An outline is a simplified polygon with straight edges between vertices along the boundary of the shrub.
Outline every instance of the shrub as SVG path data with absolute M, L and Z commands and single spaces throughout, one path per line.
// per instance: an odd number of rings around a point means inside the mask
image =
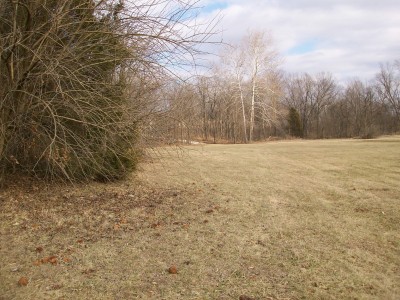
M 290 107 L 288 117 L 289 130 L 289 134 L 295 137 L 302 137 L 303 135 L 303 131 L 300 116 L 298 112 L 294 107 Z

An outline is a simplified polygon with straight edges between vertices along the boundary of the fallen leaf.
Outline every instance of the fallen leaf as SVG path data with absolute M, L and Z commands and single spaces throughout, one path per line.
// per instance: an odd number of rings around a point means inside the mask
M 58 258 L 54 257 L 49 260 L 49 261 L 52 265 L 56 265 L 57 263 L 57 259 Z
M 239 300 L 255 300 L 255 299 L 245 295 L 241 295 L 239 298 Z
M 42 264 L 42 261 L 40 260 L 36 260 L 36 262 L 35 260 L 33 264 L 36 266 L 38 266 Z
M 67 263 L 71 262 L 71 259 L 67 257 L 64 257 L 63 260 L 63 262 Z
M 97 270 L 90 268 L 88 269 L 84 270 L 83 269 L 82 274 L 88 275 L 93 273 Z
M 83 239 L 79 239 L 78 238 L 77 243 L 83 243 Z
M 214 210 L 213 209 L 210 209 L 206 210 L 206 214 L 207 212 L 209 214 L 214 212 Z
M 161 226 L 161 223 L 159 222 L 153 224 L 152 223 L 151 228 L 156 228 Z
M 50 263 L 54 265 L 57 264 L 57 256 L 53 256 L 55 255 L 47 257 L 41 259 L 41 261 L 40 259 L 41 263 Z
M 171 274 L 177 274 L 178 272 L 176 266 L 171 266 L 170 268 L 169 266 L 168 273 Z
M 117 231 L 120 229 L 120 225 L 119 224 L 115 224 L 114 226 L 114 230 Z
M 40 246 L 36 248 L 36 252 L 41 253 L 43 251 L 43 247 Z
M 18 281 L 18 285 L 21 286 L 25 286 L 27 285 L 29 281 L 27 277 L 21 277 Z

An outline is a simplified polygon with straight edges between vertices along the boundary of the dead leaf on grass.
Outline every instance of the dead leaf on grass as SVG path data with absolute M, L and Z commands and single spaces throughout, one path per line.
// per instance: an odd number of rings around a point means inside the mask
M 41 253 L 43 251 L 43 247 L 40 246 L 36 248 L 36 252 Z
M 45 257 L 41 259 L 40 262 L 43 263 L 48 263 L 50 258 L 51 257 Z
M 161 226 L 162 224 L 159 222 L 153 224 L 152 223 L 151 228 L 155 229 L 153 228 L 157 228 Z
M 356 207 L 358 208 L 355 208 L 355 212 L 360 213 L 364 213 L 370 211 L 366 208 L 360 207 Z
M 214 210 L 213 209 L 209 209 L 205 211 L 207 212 L 205 213 L 209 214 L 214 212 Z
M 84 271 L 83 269 L 82 274 L 89 275 L 95 272 L 96 272 L 96 270 L 91 268 L 85 270 Z
M 245 295 L 241 295 L 239 298 L 239 300 L 256 300 L 253 298 Z
M 26 277 L 21 277 L 18 281 L 18 285 L 21 286 L 26 286 L 29 282 L 28 278 Z
M 41 260 L 38 260 L 34 261 L 33 265 L 38 266 L 42 264 Z
M 168 268 L 168 273 L 171 274 L 177 274 L 178 273 L 177 268 L 176 266 L 172 266 Z
M 56 257 L 51 257 L 53 258 L 49 259 L 49 263 L 53 264 L 51 265 L 56 265 L 57 263 L 58 262 Z
M 40 260 L 40 262 L 44 264 L 45 263 L 51 263 L 52 265 L 56 265 L 57 263 L 57 256 L 53 255 L 51 256 L 45 257 Z

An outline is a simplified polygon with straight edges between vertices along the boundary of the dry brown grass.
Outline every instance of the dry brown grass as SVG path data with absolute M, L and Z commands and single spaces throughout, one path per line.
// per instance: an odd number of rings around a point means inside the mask
M 375 140 L 345 140 L 277 142 L 249 145 L 208 145 L 187 147 L 185 153 L 166 152 L 162 161 L 143 164 L 140 173 L 129 181 L 107 185 L 93 184 L 87 186 L 37 188 L 34 183 L 12 186 L 0 192 L 0 287 L 1 299 L 239 299 L 241 294 L 257 299 L 396 299 L 400 293 L 400 137 L 389 137 Z M 39 260 L 53 255 L 57 257 L 57 264 L 43 263 Z M 30 282 L 25 286 L 18 286 L 18 279 L 25 276 Z M 177 266 L 177 275 L 167 271 L 170 266 Z

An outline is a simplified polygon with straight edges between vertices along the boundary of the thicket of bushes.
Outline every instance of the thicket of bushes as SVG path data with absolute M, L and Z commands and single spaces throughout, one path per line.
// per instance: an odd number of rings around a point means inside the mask
M 194 45 L 205 40 L 208 34 L 197 31 L 190 24 L 190 11 L 194 8 L 191 1 L 147 1 L 77 0 L 62 1 L 54 0 L 0 0 L 0 172 L 3 178 L 12 172 L 19 171 L 50 179 L 59 178 L 70 180 L 97 179 L 110 180 L 122 177 L 135 166 L 138 154 L 137 145 L 140 118 L 149 113 L 144 100 L 168 68 L 168 64 L 179 66 L 179 59 L 194 51 Z
M 1 171 L 7 173 L 14 169 L 18 169 L 41 176 L 50 177 L 61 177 L 69 179 L 94 178 L 99 177 L 109 179 L 121 177 L 126 171 L 134 166 L 134 154 L 131 149 L 136 127 L 127 114 L 129 110 L 129 101 L 124 93 L 125 78 L 123 74 L 126 68 L 124 63 L 131 53 L 122 36 L 117 34 L 117 7 L 112 7 L 101 17 L 93 1 L 76 1 L 3 1 L 0 13 L 1 55 L 0 76 L 1 98 Z

